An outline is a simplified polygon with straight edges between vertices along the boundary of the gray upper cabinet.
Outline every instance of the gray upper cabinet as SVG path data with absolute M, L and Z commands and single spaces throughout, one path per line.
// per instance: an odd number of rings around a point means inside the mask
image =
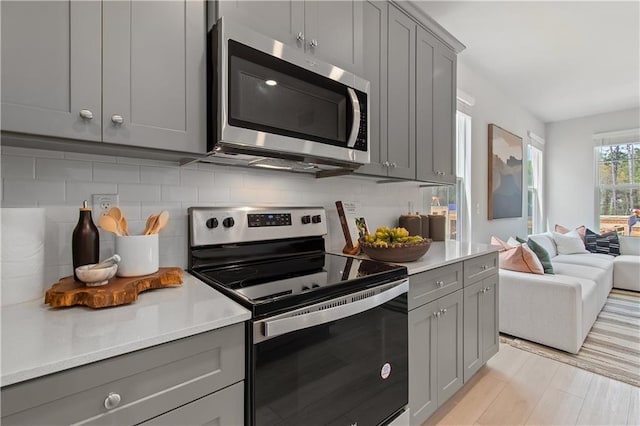
M 206 152 L 206 58 L 205 51 L 206 33 L 204 1 L 175 0 L 171 1 L 110 1 L 2 2 L 2 130 L 16 132 L 198 153 Z
M 2 102 L 2 130 L 41 135 L 97 141 L 101 139 L 101 3 L 97 1 L 2 1 L 0 5 L 1 10 Z
M 417 167 L 417 180 L 445 183 L 455 183 L 456 179 L 455 159 L 456 147 L 455 135 L 456 65 L 457 61 L 456 54 L 448 48 L 428 31 L 419 26 L 417 44 L 417 67 L 419 71 L 416 76 L 416 111 L 417 133 L 416 137 Z
M 388 145 L 387 149 L 388 175 L 394 177 L 409 179 L 415 179 L 415 117 L 414 113 L 415 91 L 415 45 L 416 23 L 410 18 L 394 6 L 390 5 L 388 20 L 388 40 L 387 125 L 387 135 Z
M 204 3 L 199 1 L 104 1 L 103 6 L 103 138 L 105 142 L 191 152 L 205 152 L 206 108 L 205 18 Z
M 311 0 L 301 1 L 251 1 L 236 0 L 217 2 L 217 17 L 225 16 L 269 37 L 280 41 L 289 46 L 299 49 L 309 55 L 357 74 L 362 73 L 363 63 L 363 2 L 359 0 L 343 1 L 315 1 Z
M 388 6 L 386 1 L 365 1 L 363 5 L 363 49 L 363 77 L 370 82 L 369 109 L 369 138 L 370 164 L 361 167 L 357 172 L 386 177 L 388 169 L 382 163 L 387 159 L 387 119 L 386 115 L 387 95 L 387 18 Z

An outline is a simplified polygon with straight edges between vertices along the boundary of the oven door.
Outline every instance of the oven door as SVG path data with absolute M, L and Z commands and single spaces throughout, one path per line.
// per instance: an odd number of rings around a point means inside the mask
M 339 68 L 315 61 L 289 47 L 233 23 L 221 19 L 216 25 L 219 34 L 217 39 L 218 107 L 220 118 L 217 143 L 223 146 L 236 145 L 240 147 L 313 158 L 335 159 L 343 162 L 364 164 L 369 163 L 367 132 L 368 97 L 369 83 Z
M 408 403 L 408 322 L 407 300 L 408 280 L 403 280 L 363 291 L 253 323 L 253 344 L 249 355 L 248 406 L 248 420 L 251 425 L 373 425 L 386 424 L 402 412 Z

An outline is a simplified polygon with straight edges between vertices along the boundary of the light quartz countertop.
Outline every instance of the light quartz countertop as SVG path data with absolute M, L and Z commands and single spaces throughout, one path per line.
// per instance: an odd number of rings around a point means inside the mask
M 1 385 L 5 386 L 182 338 L 244 321 L 250 319 L 251 312 L 184 271 L 182 286 L 147 291 L 140 294 L 138 300 L 133 304 L 97 309 L 80 306 L 53 309 L 43 303 L 44 297 L 40 300 L 1 307 Z
M 498 247 L 485 244 L 469 242 L 461 242 L 449 240 L 442 242 L 433 242 L 425 255 L 416 261 L 404 263 L 394 263 L 400 265 L 406 266 L 410 275 L 426 271 L 474 257 L 498 251 Z M 361 254 L 354 257 L 364 259 L 370 259 L 367 255 Z M 342 254 L 339 251 L 333 253 Z

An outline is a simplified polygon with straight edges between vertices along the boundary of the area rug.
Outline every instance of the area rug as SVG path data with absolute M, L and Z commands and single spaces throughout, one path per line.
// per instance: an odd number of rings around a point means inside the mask
M 578 354 L 572 354 L 508 335 L 501 335 L 499 340 L 514 347 L 546 357 L 589 371 L 640 387 L 640 293 L 614 289 L 610 294 L 606 303 L 595 322 Z

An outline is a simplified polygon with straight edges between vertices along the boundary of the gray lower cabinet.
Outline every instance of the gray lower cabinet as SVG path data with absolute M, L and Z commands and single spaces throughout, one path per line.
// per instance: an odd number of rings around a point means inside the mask
M 291 47 L 297 48 L 308 55 L 358 74 L 361 74 L 363 66 L 363 2 L 359 0 L 336 1 L 318 0 L 266 1 L 225 0 L 217 2 L 217 17 L 227 17 L 271 38 L 278 40 Z
M 464 287 L 464 382 L 468 381 L 499 349 L 498 321 L 498 275 L 493 276 Z
M 206 24 L 205 4 L 203 0 L 141 1 L 91 1 L 45 1 L 39 2 L 3 1 L 1 5 L 2 29 L 2 130 L 21 133 L 198 153 L 206 152 Z
M 111 424 L 115 425 L 136 424 L 149 421 L 153 424 L 206 424 L 216 419 L 221 419 L 220 424 L 242 424 L 244 409 L 244 324 L 241 323 L 86 365 L 1 388 L 2 425 Z
M 412 425 L 420 425 L 443 403 L 455 393 L 463 384 L 462 356 L 463 352 L 463 295 L 461 289 L 410 311 L 409 312 L 409 403 Z
M 497 253 L 489 253 L 409 276 L 410 284 L 408 296 L 409 321 L 409 405 L 412 425 L 421 425 L 499 350 L 498 325 L 498 273 L 492 266 L 497 264 Z

